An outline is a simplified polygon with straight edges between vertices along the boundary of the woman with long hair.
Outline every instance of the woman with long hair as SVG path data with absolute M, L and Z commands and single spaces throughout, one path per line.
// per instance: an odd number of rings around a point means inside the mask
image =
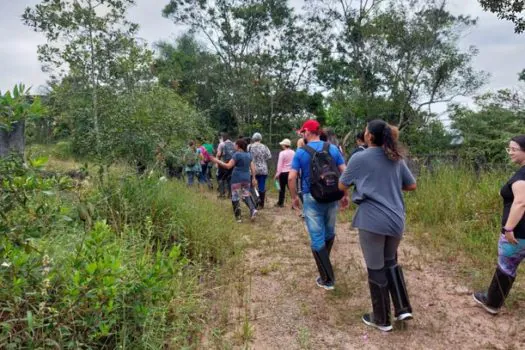
M 250 191 L 250 186 L 256 186 L 257 182 L 255 176 L 255 166 L 252 160 L 252 156 L 247 150 L 247 142 L 243 139 L 238 139 L 235 143 L 235 152 L 232 157 L 227 163 L 223 161 L 219 160 L 215 157 L 210 157 L 212 162 L 216 163 L 220 167 L 224 169 L 233 169 L 231 177 L 231 182 L 232 204 L 235 217 L 238 222 L 241 222 L 241 211 L 240 200 L 242 199 L 250 210 L 250 219 L 255 219 L 257 213 L 256 206 L 252 199 Z
M 412 319 L 412 311 L 402 271 L 397 262 L 397 250 L 403 234 L 405 221 L 405 209 L 402 191 L 412 191 L 416 189 L 415 179 L 403 159 L 403 155 L 397 142 L 398 130 L 381 119 L 368 122 L 365 132 L 365 138 L 368 148 L 353 155 L 339 182 L 340 189 L 344 190 L 354 185 L 352 200 L 358 207 L 351 226 L 358 228 L 360 243 L 368 271 L 368 279 L 372 303 L 373 312 L 362 316 L 363 323 L 385 331 L 392 330 L 390 315 L 390 295 L 393 301 L 396 320 Z
M 473 298 L 479 304 L 490 314 L 497 314 L 504 303 L 514 282 L 518 266 L 525 257 L 525 140 L 525 135 L 519 135 L 511 139 L 506 150 L 509 155 L 512 162 L 520 166 L 513 176 L 504 184 L 500 191 L 500 194 L 503 200 L 503 210 L 501 223 L 502 227 L 498 245 L 498 252 L 497 267 L 492 278 L 490 285 L 486 291 L 474 293 Z

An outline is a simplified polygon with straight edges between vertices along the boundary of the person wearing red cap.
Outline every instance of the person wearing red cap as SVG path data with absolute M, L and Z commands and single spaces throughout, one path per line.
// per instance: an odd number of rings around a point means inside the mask
M 330 166 L 335 168 L 336 172 L 342 173 L 345 169 L 344 159 L 336 146 L 330 144 L 320 140 L 321 130 L 320 124 L 315 120 L 307 120 L 299 131 L 305 140 L 306 146 L 297 150 L 292 162 L 292 168 L 289 174 L 288 184 L 294 207 L 300 207 L 300 201 L 297 191 L 296 184 L 297 174 L 301 172 L 301 186 L 303 194 L 303 212 L 307 229 L 310 236 L 312 252 L 320 275 L 315 281 L 318 286 L 327 290 L 334 290 L 335 278 L 330 258 L 330 254 L 335 238 L 335 226 L 339 201 L 337 200 L 326 202 L 313 197 L 317 193 L 312 193 L 312 185 L 315 180 L 311 175 L 314 161 L 322 152 L 327 158 Z M 342 196 L 341 203 L 343 208 L 348 206 L 348 197 L 346 191 L 337 198 Z

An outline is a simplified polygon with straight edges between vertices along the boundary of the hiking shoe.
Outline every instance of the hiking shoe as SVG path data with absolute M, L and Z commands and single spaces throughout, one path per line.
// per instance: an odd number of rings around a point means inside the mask
M 402 313 L 395 317 L 396 320 L 399 321 L 408 320 L 412 320 L 413 318 L 413 317 L 412 313 L 406 312 L 404 313 Z
M 376 324 L 373 319 L 373 316 L 370 314 L 364 314 L 362 317 L 362 321 L 367 325 L 373 327 L 382 331 L 387 332 L 391 331 L 393 329 L 392 325 L 388 324 L 389 325 L 384 325 Z
M 494 308 L 487 305 L 488 297 L 487 298 L 487 293 L 483 292 L 477 292 L 473 294 L 473 299 L 480 305 L 489 313 L 493 315 L 494 315 L 498 314 L 499 310 Z
M 325 289 L 326 290 L 334 290 L 335 288 L 334 283 L 325 283 L 320 276 L 318 278 L 317 276 L 316 282 L 317 286 Z
M 251 217 L 250 217 L 252 221 L 255 220 L 256 216 L 258 212 L 256 209 L 254 209 L 251 214 Z

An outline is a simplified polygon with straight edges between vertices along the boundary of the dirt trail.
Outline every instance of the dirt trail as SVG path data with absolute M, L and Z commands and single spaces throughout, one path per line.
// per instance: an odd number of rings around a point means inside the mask
M 273 208 L 274 203 L 271 199 L 268 208 L 263 210 L 256 225 L 263 229 L 263 233 L 251 238 L 253 241 L 246 254 L 246 271 L 249 284 L 246 298 L 253 335 L 249 348 L 256 349 L 476 349 L 525 349 L 525 327 L 519 311 L 504 310 L 498 317 L 492 317 L 476 306 L 470 295 L 471 291 L 454 272 L 454 266 L 434 262 L 429 255 L 422 254 L 408 238 L 402 242 L 399 253 L 399 261 L 403 266 L 414 311 L 415 320 L 394 324 L 394 332 L 384 333 L 367 327 L 360 320 L 361 315 L 370 309 L 370 303 L 364 263 L 355 231 L 350 230 L 350 223 L 338 224 L 332 260 L 335 268 L 337 282 L 335 291 L 325 291 L 315 285 L 316 270 L 309 246 L 309 240 L 302 221 L 295 212 L 287 208 Z M 516 307 L 525 311 L 525 304 Z

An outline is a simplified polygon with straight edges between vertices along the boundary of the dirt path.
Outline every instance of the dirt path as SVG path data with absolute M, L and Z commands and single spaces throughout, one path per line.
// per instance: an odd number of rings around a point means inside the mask
M 249 324 L 254 333 L 248 348 L 257 349 L 478 349 L 525 349 L 525 325 L 521 316 L 525 313 L 525 305 L 514 305 L 518 311 L 503 311 L 498 317 L 492 317 L 476 307 L 470 295 L 472 291 L 460 283 L 461 279 L 454 273 L 454 266 L 436 263 L 427 255 L 422 254 L 408 238 L 403 241 L 399 253 L 399 260 L 403 266 L 414 311 L 415 320 L 394 324 L 394 332 L 383 333 L 365 326 L 360 319 L 361 315 L 370 309 L 370 303 L 364 263 L 355 232 L 350 230 L 349 223 L 338 224 L 332 260 L 335 268 L 337 282 L 335 291 L 326 291 L 317 287 L 314 281 L 317 275 L 315 264 L 310 251 L 309 240 L 301 219 L 290 209 L 273 208 L 274 203 L 271 199 L 268 208 L 261 213 L 256 224 L 263 232 L 251 237 L 252 243 L 246 254 L 246 272 L 249 283 L 246 294 Z

